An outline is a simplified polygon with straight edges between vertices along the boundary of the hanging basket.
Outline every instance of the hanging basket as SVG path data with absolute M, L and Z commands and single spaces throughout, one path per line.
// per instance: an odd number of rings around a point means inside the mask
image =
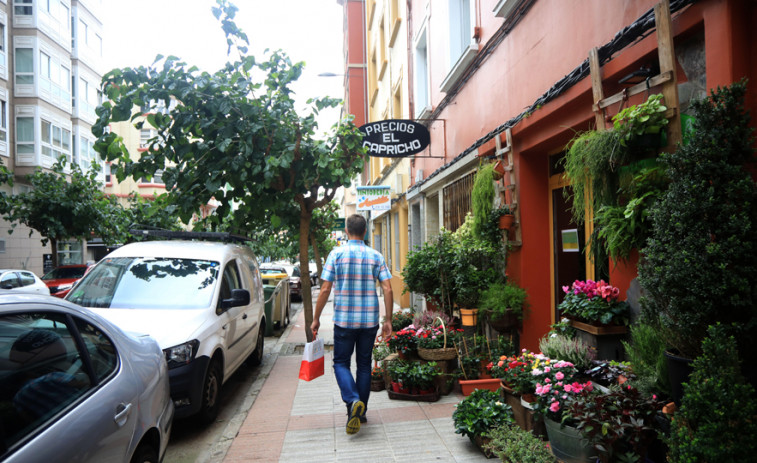
M 511 214 L 507 214 L 499 217 L 498 226 L 499 229 L 506 229 L 508 230 L 512 228 L 514 224 L 515 220 L 515 216 Z
M 444 336 L 444 343 L 442 348 L 429 349 L 420 347 L 417 349 L 419 357 L 425 360 L 431 361 L 444 360 L 453 360 L 457 355 L 457 350 L 453 347 L 447 347 L 447 330 L 443 320 L 439 317 L 437 317 L 432 324 L 432 329 L 437 319 L 441 324 Z

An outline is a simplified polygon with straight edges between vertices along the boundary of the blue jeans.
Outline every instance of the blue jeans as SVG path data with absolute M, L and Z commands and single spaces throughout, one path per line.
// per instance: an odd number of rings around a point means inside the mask
M 341 392 L 342 399 L 348 406 L 358 400 L 367 405 L 370 392 L 372 351 L 378 329 L 378 325 L 374 327 L 355 329 L 344 328 L 334 325 L 334 334 L 333 365 L 337 382 Z M 350 368 L 353 349 L 356 353 L 356 363 L 357 369 L 355 378 L 353 378 Z

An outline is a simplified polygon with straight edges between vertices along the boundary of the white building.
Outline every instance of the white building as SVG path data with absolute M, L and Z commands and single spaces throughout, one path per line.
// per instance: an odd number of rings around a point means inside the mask
M 14 194 L 30 188 L 25 182 L 25 175 L 39 168 L 49 168 L 62 156 L 87 170 L 96 157 L 91 127 L 96 120 L 95 109 L 102 99 L 100 84 L 103 71 L 103 48 L 101 14 L 104 0 L 0 0 L 0 161 L 15 173 Z M 10 224 L 0 219 L 0 268 L 25 268 L 42 275 L 45 254 L 51 253 L 49 245 L 43 248 L 38 232 L 29 236 L 29 229 L 20 225 L 9 235 Z M 62 242 L 58 244 L 59 263 L 82 263 L 92 259 L 83 242 Z M 5 185 L 5 192 L 12 192 Z

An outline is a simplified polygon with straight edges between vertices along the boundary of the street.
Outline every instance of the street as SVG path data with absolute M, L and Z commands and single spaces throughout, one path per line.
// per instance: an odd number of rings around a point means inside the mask
M 243 420 L 245 416 L 237 416 L 242 408 L 246 411 L 250 406 L 243 407 L 246 400 L 250 399 L 251 388 L 262 372 L 270 372 L 271 352 L 278 340 L 278 336 L 265 337 L 265 354 L 262 366 L 253 368 L 245 364 L 224 384 L 221 396 L 221 407 L 218 418 L 215 422 L 207 426 L 200 425 L 197 421 L 191 418 L 174 421 L 172 433 L 164 461 L 166 463 L 192 463 L 209 462 L 212 458 L 213 448 L 223 437 L 224 432 L 231 421 L 237 419 Z M 294 315 L 302 309 L 302 302 L 292 302 L 290 315 L 294 320 Z M 227 436 L 224 438 L 232 438 L 235 436 Z M 275 333 L 281 335 L 282 331 Z

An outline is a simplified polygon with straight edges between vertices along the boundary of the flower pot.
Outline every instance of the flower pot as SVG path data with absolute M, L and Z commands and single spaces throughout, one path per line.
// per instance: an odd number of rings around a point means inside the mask
M 591 347 L 595 348 L 597 352 L 597 359 L 623 361 L 625 358 L 625 353 L 622 341 L 627 340 L 628 327 L 617 325 L 602 326 L 585 323 L 575 320 L 570 320 L 570 325 L 576 329 L 576 335 L 583 341 Z
M 666 360 L 668 370 L 668 374 L 671 386 L 671 391 L 672 397 L 676 405 L 680 407 L 683 394 L 683 388 L 682 384 L 688 380 L 689 376 L 693 370 L 691 364 L 694 360 L 677 355 L 677 351 L 666 351 L 664 353 Z
M 490 451 L 486 450 L 484 446 L 490 442 L 491 438 L 478 435 L 473 438 L 472 440 L 479 450 L 484 454 L 486 458 L 495 458 L 495 455 Z
M 505 167 L 504 163 L 500 160 L 498 160 L 494 165 L 493 170 L 495 179 L 500 179 L 504 176 L 505 172 Z
M 561 424 L 547 417 L 544 421 L 552 452 L 557 458 L 566 463 L 595 463 L 597 455 L 593 447 L 584 441 L 582 436 L 578 429 L 570 426 L 561 426 Z
M 470 309 L 460 308 L 461 317 L 463 326 L 477 326 L 477 319 L 478 309 Z
M 499 332 L 503 332 L 512 330 L 517 328 L 521 325 L 517 315 L 512 312 L 512 309 L 508 309 L 507 313 L 496 319 L 488 319 L 487 322 L 491 328 Z
M 466 380 L 460 379 L 459 381 L 463 395 L 466 396 L 470 395 L 474 390 L 479 389 L 487 389 L 494 392 L 498 391 L 501 385 L 501 381 L 498 379 L 488 379 Z
M 515 218 L 515 216 L 511 214 L 507 214 L 499 217 L 498 226 L 499 229 L 506 229 L 508 230 L 512 228 L 514 224 Z
M 370 390 L 373 391 L 381 391 L 385 389 L 385 384 L 383 379 L 372 379 L 371 381 L 371 385 Z

